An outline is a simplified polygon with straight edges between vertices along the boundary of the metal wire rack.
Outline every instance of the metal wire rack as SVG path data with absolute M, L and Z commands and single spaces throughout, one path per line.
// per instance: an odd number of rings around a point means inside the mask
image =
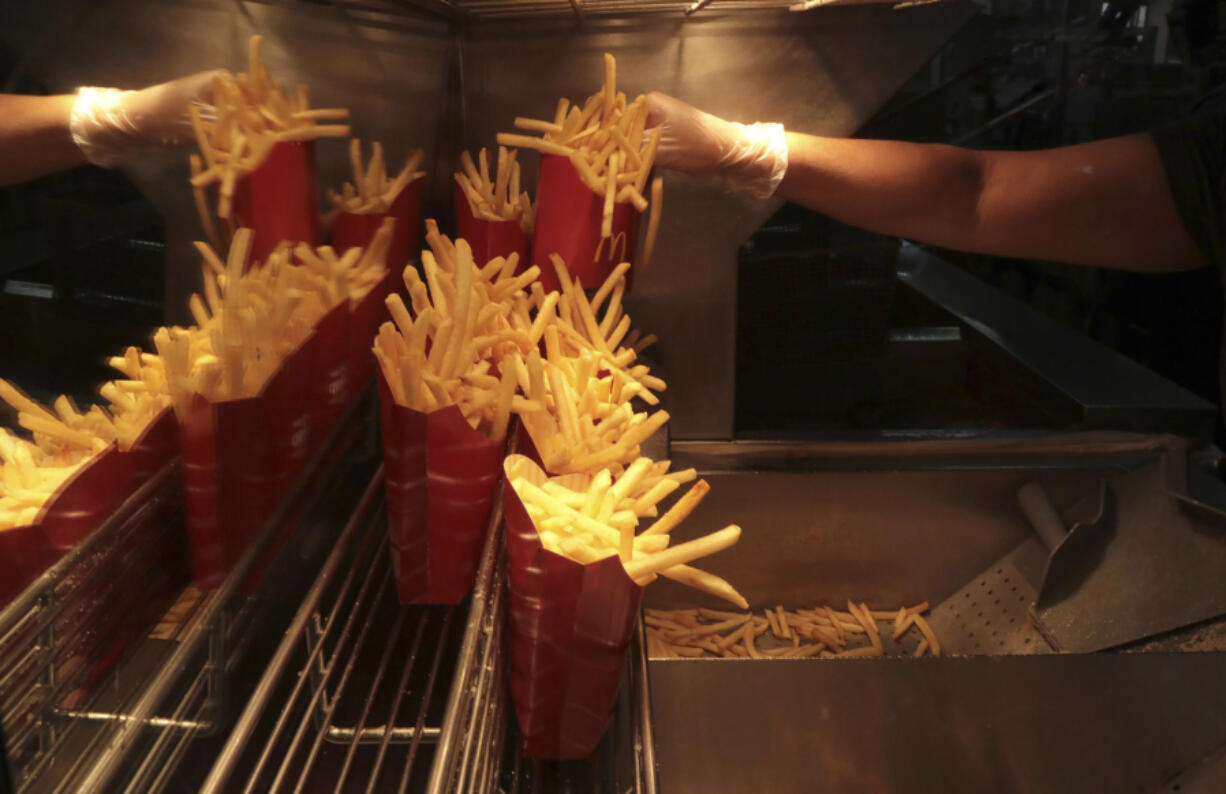
M 188 578 L 179 463 L 169 464 L 128 499 L 106 522 L 46 571 L 0 612 L 0 713 L 18 792 L 156 792 L 165 789 L 192 740 L 218 730 L 225 678 L 245 652 L 251 635 L 247 630 L 260 606 L 243 589 L 265 550 L 297 520 L 304 499 L 332 477 L 345 451 L 352 446 L 370 406 L 369 394 L 343 418 L 218 590 L 188 602 L 171 631 L 152 639 L 149 630 L 184 591 Z
M 498 488 L 472 596 L 458 606 L 399 606 L 385 539 L 381 468 L 374 476 L 307 595 L 205 781 L 201 794 L 268 792 L 462 792 L 527 791 L 562 768 L 522 759 L 516 742 L 506 743 L 514 724 L 507 693 L 504 630 L 506 615 L 502 487 Z M 604 782 L 584 791 L 654 794 L 655 786 L 646 668 L 641 640 L 635 640 L 620 707 L 608 740 L 591 762 L 570 763 L 560 774 Z
M 0 718 L 6 727 L 8 748 L 20 791 L 44 774 L 51 758 L 60 756 L 74 733 L 68 729 L 77 721 L 105 723 L 115 715 L 91 707 L 103 693 L 102 680 L 126 649 L 186 581 L 186 561 L 176 550 L 165 525 L 181 501 L 175 464 L 160 471 L 124 504 L 102 527 L 51 567 L 0 613 Z
M 577 791 L 655 794 L 645 654 L 637 637 L 610 735 L 590 762 L 553 765 L 521 758 L 506 686 L 503 509 L 499 486 L 472 596 L 455 607 L 404 607 L 398 604 L 386 545 L 381 468 L 372 474 L 340 533 L 328 532 L 326 555 L 285 631 L 236 722 L 226 715 L 225 702 L 266 607 L 246 582 L 268 544 L 329 496 L 322 484 L 334 480 L 343 458 L 369 424 L 369 400 L 351 411 L 218 590 L 187 601 L 172 629 L 151 639 L 149 629 L 188 582 L 181 527 L 168 532 L 169 522 L 181 518 L 181 483 L 175 463 L 150 481 L 90 538 L 55 565 L 0 614 L 0 704 L 20 792 L 161 792 L 184 784 L 180 766 L 204 738 L 210 769 L 201 792 L 357 791 L 364 792 L 538 792 L 543 780 L 582 780 Z M 122 632 L 99 619 L 131 611 Z
M 457 607 L 399 607 L 396 602 L 394 580 L 384 540 L 381 468 L 370 481 L 356 509 L 302 603 L 200 791 L 204 792 L 361 791 L 371 792 L 419 790 L 428 771 L 430 750 L 438 739 L 450 666 L 443 661 L 454 657 L 464 627 L 456 620 Z

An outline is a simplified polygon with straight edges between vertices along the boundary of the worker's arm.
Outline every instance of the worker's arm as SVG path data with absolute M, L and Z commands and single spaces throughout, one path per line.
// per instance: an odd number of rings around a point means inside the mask
M 1207 264 L 1178 215 L 1157 149 L 1149 137 L 1135 136 L 1032 152 L 982 152 L 949 146 L 852 139 L 834 139 L 787 133 L 788 166 L 776 194 L 846 222 L 872 231 L 977 253 L 1142 271 L 1168 271 L 1195 268 Z
M 1194 268 L 1207 263 L 1179 217 L 1159 154 L 1151 139 L 1137 136 L 1034 152 L 983 152 L 941 145 L 819 137 L 787 132 L 777 125 L 738 125 L 712 117 L 668 97 L 652 95 L 653 119 L 663 126 L 660 162 L 684 170 L 713 172 L 727 187 L 760 195 L 777 195 L 852 225 L 881 233 L 958 249 L 996 255 L 1145 271 L 1168 271 Z
M 76 97 L 72 95 L 46 96 L 0 95 L 0 185 L 8 185 L 85 164 L 87 160 L 84 153 L 73 141 L 69 128 L 70 116 Z
M 206 116 L 211 115 L 212 80 L 219 73 L 210 70 L 139 90 L 126 91 L 110 88 L 86 88 L 73 95 L 42 96 L 0 95 L 0 185 L 12 184 L 91 162 L 109 167 L 130 163 L 153 149 L 189 143 L 193 134 L 187 107 L 193 102 L 203 107 Z

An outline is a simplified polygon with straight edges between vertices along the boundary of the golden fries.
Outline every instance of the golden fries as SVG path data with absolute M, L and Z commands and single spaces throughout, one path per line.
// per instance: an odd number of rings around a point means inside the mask
M 456 404 L 470 425 L 496 442 L 505 439 L 511 413 L 530 414 L 542 411 L 544 405 L 520 398 L 520 383 L 510 355 L 521 356 L 533 346 L 526 331 L 515 327 L 510 319 L 515 302 L 526 305 L 525 287 L 536 279 L 540 269 L 533 267 L 518 276 L 513 275 L 518 257 L 498 258 L 479 268 L 467 243 L 442 236 L 433 220 L 426 221 L 429 249 L 422 254 L 424 282 L 412 265 L 403 272 L 411 307 L 396 293 L 386 300 L 394 322 L 384 323 L 374 341 L 373 351 L 396 403 L 425 413 Z M 501 377 L 488 374 L 496 364 Z
M 643 456 L 619 472 L 607 467 L 594 474 L 573 474 L 551 479 L 528 458 L 518 454 L 506 459 L 505 474 L 533 520 L 545 548 L 584 564 L 617 555 L 630 578 L 641 584 L 649 583 L 659 574 L 745 607 L 745 599 L 725 580 L 691 567 L 685 563 L 734 545 L 741 532 L 735 525 L 692 541 L 670 548 L 667 535 L 635 533 L 640 518 L 655 510 L 655 501 L 643 501 L 657 491 L 654 480 L 669 468 L 667 460 L 657 463 Z
M 208 245 L 197 243 L 203 262 L 204 295 L 193 295 L 189 303 L 196 325 L 186 328 L 161 328 L 153 334 L 157 355 L 146 358 L 157 365 L 158 388 L 166 393 L 180 418 L 185 417 L 195 393 L 215 402 L 257 395 L 284 360 L 309 336 L 316 321 L 337 305 L 359 300 L 386 276 L 385 256 L 394 230 L 394 220 L 389 218 L 382 224 L 367 249 L 354 248 L 339 256 L 328 246 L 316 248 L 301 243 L 291 250 L 287 243 L 275 248 L 261 268 L 247 269 L 251 238 L 250 229 L 237 230 L 224 263 Z M 129 356 L 112 362 L 132 379 L 133 363 Z M 113 398 L 123 391 L 117 388 L 106 393 Z
M 543 153 L 567 157 L 585 184 L 597 195 L 603 198 L 602 238 L 611 238 L 614 204 L 629 202 L 641 213 L 652 206 L 657 229 L 661 187 L 653 186 L 653 197 L 650 203 L 642 194 L 652 167 L 659 142 L 659 129 L 654 129 L 644 138 L 648 107 L 646 96 L 641 95 L 628 103 L 625 94 L 616 90 L 616 63 L 612 55 L 605 53 L 605 80 L 603 86 L 581 105 L 571 105 L 565 98 L 559 101 L 553 122 L 520 117 L 515 119 L 515 128 L 541 133 L 541 138 L 501 132 L 495 137 L 500 145 L 534 149 Z
M 0 379 L 0 398 L 16 411 L 17 424 L 30 433 L 29 441 L 0 427 L 0 531 L 33 523 L 47 500 L 85 461 L 121 438 L 113 418 L 103 407 L 95 405 L 83 412 L 66 396 L 57 397 L 50 409 L 37 403 L 7 381 Z
M 189 106 L 190 117 L 204 163 L 193 163 L 191 182 L 205 231 L 214 245 L 218 244 L 210 216 L 202 208 L 205 203 L 203 191 L 210 186 L 218 187 L 217 217 L 229 220 L 236 181 L 256 169 L 278 142 L 311 140 L 322 137 L 343 137 L 349 135 L 349 125 L 317 123 L 326 120 L 342 120 L 348 118 L 348 110 L 342 108 L 310 109 L 307 104 L 307 92 L 304 85 L 294 94 L 287 94 L 280 83 L 271 79 L 260 55 L 262 36 L 256 35 L 249 40 L 249 71 L 236 76 L 222 75 L 215 79 L 213 89 L 216 120 L 203 120 L 195 106 Z
M 668 420 L 667 412 L 641 413 L 634 410 L 634 397 L 654 406 L 660 401 L 654 393 L 667 387 L 663 380 L 651 375 L 648 366 L 636 364 L 637 352 L 623 343 L 631 324 L 622 304 L 629 262 L 619 265 L 590 300 L 557 257 L 552 258 L 564 291 L 557 293 L 534 291 L 530 301 L 512 307 L 511 321 L 526 333 L 533 346 L 544 340 L 546 354 L 542 357 L 535 349 L 526 355 L 511 353 L 522 392 L 531 404 L 545 406 L 545 410 L 519 415 L 549 471 L 589 473 L 611 465 L 627 465 L 639 455 L 639 447 Z
M 354 182 L 344 182 L 341 193 L 328 189 L 327 196 L 334 210 L 359 214 L 386 213 L 399 193 L 410 184 L 424 176 L 425 172 L 419 169 L 425 154 L 421 149 L 410 150 L 403 167 L 396 177 L 389 179 L 381 143 L 373 142 L 370 163 L 363 165 L 361 155 L 361 141 L 355 138 L 350 141 L 350 160 Z
M 487 167 L 478 169 L 467 151 L 461 152 L 462 170 L 455 173 L 454 177 L 457 185 L 465 197 L 474 218 L 489 221 L 517 221 L 525 235 L 531 235 L 535 225 L 535 210 L 528 192 L 521 190 L 521 171 L 517 151 L 499 146 L 495 177 L 491 180 Z M 487 162 L 486 149 L 481 149 L 478 159 L 483 163 Z
M 940 655 L 940 645 L 920 614 L 928 608 L 927 602 L 895 612 L 869 610 L 866 605 L 847 602 L 847 612 L 836 611 L 828 606 L 787 611 L 781 605 L 765 609 L 761 617 L 751 613 L 732 613 L 702 608 L 671 610 L 644 609 L 650 655 L 656 658 L 698 656 L 803 658 L 817 656 L 824 658 L 878 657 L 887 655 L 881 640 L 878 621 L 897 621 L 899 614 L 912 617 L 908 627 L 918 627 L 922 637 L 912 656 Z M 892 636 L 895 642 L 904 636 L 905 628 Z

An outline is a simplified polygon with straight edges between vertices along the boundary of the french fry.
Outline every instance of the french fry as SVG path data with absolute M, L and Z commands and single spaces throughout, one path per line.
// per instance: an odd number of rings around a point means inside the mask
M 656 199 L 649 202 L 643 194 L 659 144 L 660 130 L 656 128 L 644 135 L 648 109 L 647 97 L 640 95 L 630 102 L 616 88 L 616 60 L 607 52 L 604 56 L 604 84 L 582 104 L 573 106 L 566 98 L 559 99 L 552 122 L 517 116 L 514 126 L 518 129 L 542 133 L 540 138 L 517 134 L 499 133 L 496 140 L 502 145 L 534 149 L 543 153 L 568 157 L 583 183 L 604 201 L 601 228 L 602 239 L 612 238 L 612 204 L 630 201 L 639 212 L 647 211 Z
M 709 484 L 704 480 L 698 480 L 690 490 L 659 519 L 644 531 L 644 535 L 657 534 L 667 534 L 679 525 L 706 496 L 710 488 Z
M 204 161 L 199 166 L 193 162 L 191 185 L 196 192 L 198 210 L 203 203 L 203 190 L 211 185 L 218 184 L 217 217 L 224 220 L 230 220 L 233 194 L 237 180 L 257 169 L 277 142 L 313 140 L 322 137 L 343 137 L 350 133 L 346 124 L 318 124 L 324 120 L 343 120 L 349 116 L 344 108 L 311 109 L 306 106 L 308 93 L 303 85 L 294 96 L 288 96 L 278 82 L 271 80 L 261 56 L 262 37 L 255 35 L 249 41 L 248 72 L 234 76 L 223 74 L 214 79 L 214 104 L 218 110 L 216 120 L 205 121 L 193 105 L 188 108 L 193 130 Z M 201 211 L 201 218 L 205 233 L 215 247 L 220 241 L 207 212 Z
M 762 617 L 749 612 L 737 613 L 703 608 L 675 610 L 644 609 L 649 644 L 665 643 L 674 649 L 701 649 L 705 656 L 726 656 L 739 642 L 743 656 L 751 655 L 749 642 L 758 656 L 782 658 L 849 658 L 886 656 L 887 652 L 881 641 L 877 621 L 893 621 L 901 614 L 912 614 L 917 609 L 903 607 L 896 611 L 870 610 L 865 604 L 848 601 L 846 613 L 833 611 L 828 605 L 809 609 L 787 610 L 781 605 L 763 610 Z M 912 655 L 917 657 L 931 652 L 931 638 L 925 634 Z M 864 639 L 852 641 L 841 627 L 854 628 L 853 634 Z M 889 651 L 896 656 L 904 653 L 901 647 L 895 646 Z M 802 640 L 811 640 L 813 644 L 802 644 Z M 670 571 L 663 571 L 661 575 L 668 576 Z
M 648 576 L 677 565 L 681 565 L 725 549 L 733 545 L 739 540 L 741 529 L 734 524 L 703 537 L 680 544 L 654 554 L 645 555 L 622 563 L 631 579 L 638 581 Z
M 915 624 L 918 628 L 927 643 L 927 651 L 931 656 L 941 656 L 941 647 L 935 634 L 925 619 L 918 613 L 914 613 Z
M 663 180 L 662 176 L 656 176 L 652 183 L 649 220 L 644 240 L 643 255 L 637 266 L 640 273 L 646 272 L 649 266 L 653 256 L 659 229 L 660 218 L 662 210 L 662 200 Z
M 743 596 L 732 587 L 726 580 L 704 571 L 683 564 L 673 566 L 660 571 L 660 575 L 699 590 L 703 591 L 732 603 L 743 609 L 748 609 L 748 603 Z
M 404 165 L 394 178 L 389 178 L 382 144 L 376 141 L 371 144 L 371 156 L 368 162 L 363 162 L 361 140 L 352 137 L 348 151 L 352 180 L 342 183 L 341 192 L 329 191 L 329 198 L 335 210 L 357 214 L 376 214 L 387 213 L 399 193 L 410 184 L 424 177 L 425 172 L 417 170 L 425 155 L 422 149 L 412 149 L 407 153 Z
M 525 235 L 531 235 L 534 222 L 534 213 L 531 200 L 527 193 L 521 191 L 521 171 L 517 151 L 500 145 L 495 166 L 496 178 L 491 182 L 486 174 L 475 167 L 471 157 L 466 151 L 461 153 L 462 172 L 456 172 L 454 177 L 468 203 L 470 211 L 474 218 L 492 221 L 517 221 Z M 549 123 L 527 119 L 517 119 L 516 124 L 532 122 L 542 126 Z M 484 162 L 488 162 L 487 152 L 483 147 L 477 156 Z
M 497 143 L 503 146 L 534 149 L 545 154 L 553 154 L 568 157 L 574 150 L 567 146 L 551 141 L 528 136 L 509 133 L 497 133 L 496 138 Z
M 548 478 L 538 466 L 524 456 L 516 455 L 507 459 L 505 466 L 507 478 L 525 506 L 547 548 L 584 564 L 615 555 L 619 557 L 629 577 L 642 584 L 655 578 L 656 573 L 717 596 L 745 608 L 745 599 L 725 580 L 689 566 L 687 562 L 735 543 L 741 531 L 734 526 L 700 539 L 671 548 L 665 535 L 647 536 L 635 533 L 639 516 L 633 509 L 613 512 L 618 503 L 626 502 L 632 505 L 649 490 L 643 473 L 657 469 L 658 464 L 641 457 L 614 478 L 607 468 L 591 476 L 577 474 Z M 606 524 L 605 520 L 621 524 L 620 529 Z

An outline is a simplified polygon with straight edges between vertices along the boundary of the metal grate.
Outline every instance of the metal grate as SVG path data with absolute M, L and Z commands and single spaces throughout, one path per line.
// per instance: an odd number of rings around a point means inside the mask
M 232 670 L 251 638 L 247 629 L 258 612 L 258 603 L 241 592 L 246 580 L 274 539 L 303 516 L 296 509 L 334 475 L 344 454 L 352 447 L 371 404 L 368 394 L 350 409 L 219 588 L 186 604 L 174 627 L 151 638 L 148 632 L 182 591 L 188 579 L 182 504 L 182 483 L 177 462 L 155 475 L 91 535 L 40 576 L 0 613 L 0 711 L 19 792 L 156 792 L 165 789 L 192 740 L 216 730 L 225 673 Z
M 186 560 L 166 529 L 182 502 L 176 465 L 168 465 L 126 501 L 97 531 L 53 565 L 0 613 L 0 710 L 19 792 L 28 790 L 75 739 L 72 727 L 81 722 L 107 723 L 116 716 L 95 706 L 106 694 L 104 683 L 111 669 L 156 619 L 186 581 Z
M 1037 586 L 1047 559 L 1047 550 L 1037 537 L 1031 537 L 1011 552 L 933 609 L 929 621 L 940 640 L 945 652 L 957 655 L 1024 655 L 1050 653 L 1052 649 L 1035 628 L 1029 617 L 1029 610 L 1037 595 Z
M 507 692 L 504 629 L 506 614 L 502 486 L 498 487 L 471 599 L 455 607 L 398 605 L 386 546 L 381 468 L 373 478 L 294 618 L 200 791 L 204 794 L 227 792 L 414 792 L 484 794 L 497 791 L 529 791 L 552 776 L 555 767 L 525 760 L 506 740 L 514 724 Z M 565 774 L 607 781 L 598 790 L 581 785 L 579 791 L 655 794 L 654 763 L 643 642 L 635 638 L 617 715 L 604 747 L 591 761 L 567 764 Z
M 369 482 L 361 500 L 308 593 L 202 787 L 201 792 L 291 792 L 312 791 L 401 792 L 423 790 L 440 729 L 452 667 L 465 625 L 457 617 L 463 607 L 402 607 L 397 603 L 393 573 L 388 557 L 382 501 L 383 475 L 381 467 Z

